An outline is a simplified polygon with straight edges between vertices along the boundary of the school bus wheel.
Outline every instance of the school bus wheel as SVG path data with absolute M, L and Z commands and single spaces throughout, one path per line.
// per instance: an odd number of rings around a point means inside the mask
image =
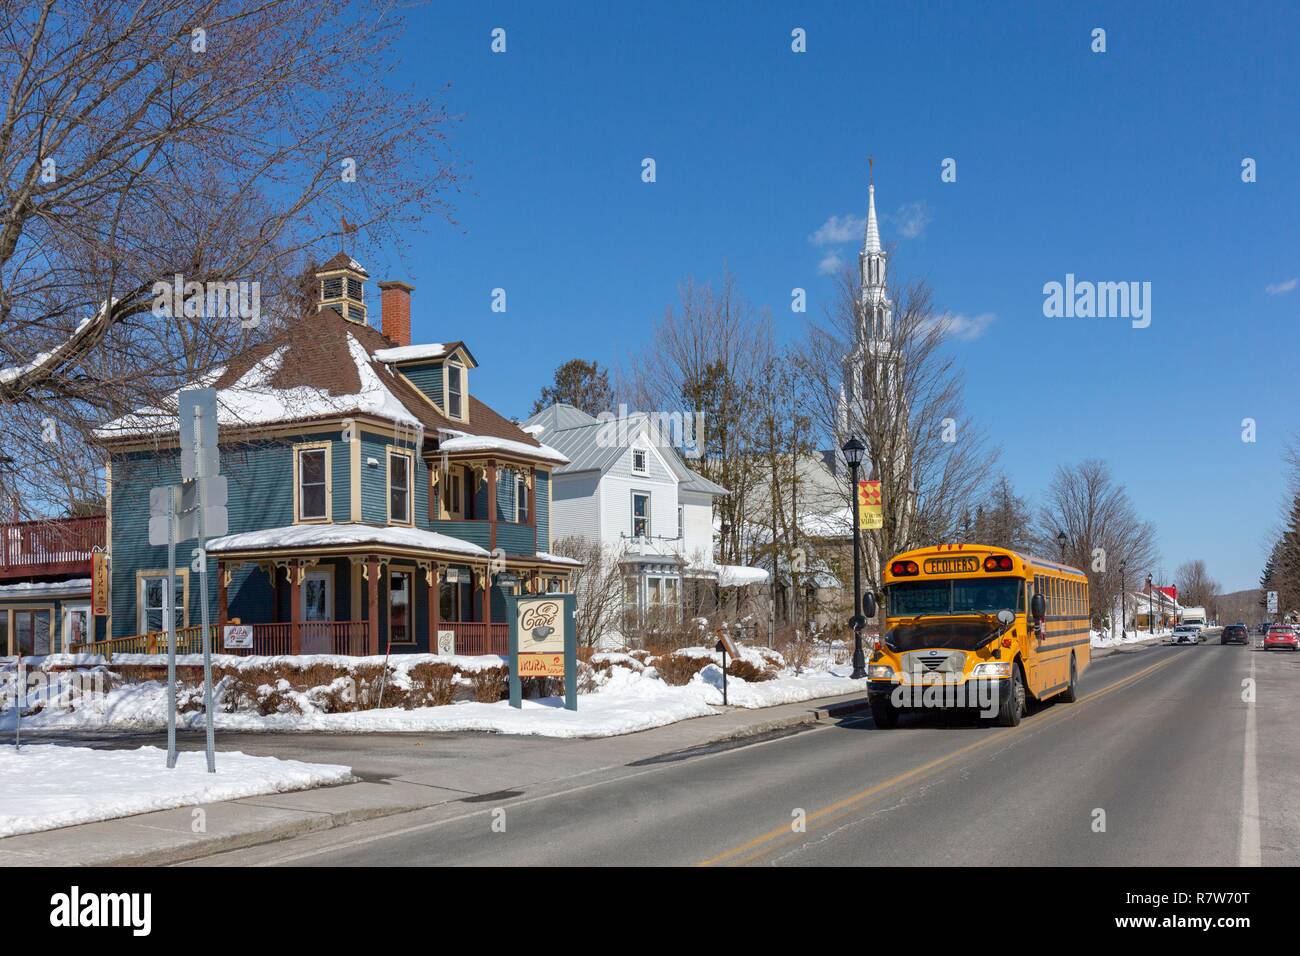
M 899 719 L 899 711 L 885 698 L 870 699 L 870 709 L 874 723 L 878 728 L 889 729 L 897 726 Z
M 1062 692 L 1059 699 L 1064 702 L 1072 703 L 1078 700 L 1077 685 L 1077 662 L 1074 654 L 1072 651 L 1070 661 L 1069 682 L 1066 690 Z
M 1003 727 L 1013 727 L 1018 726 L 1026 706 L 1026 691 L 1019 660 L 1017 660 L 1001 696 L 996 721 L 997 725 Z

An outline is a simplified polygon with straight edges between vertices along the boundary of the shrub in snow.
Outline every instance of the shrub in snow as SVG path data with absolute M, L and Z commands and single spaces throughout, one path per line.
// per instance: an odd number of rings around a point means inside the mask
M 490 703 L 505 699 L 508 695 L 508 682 L 509 672 L 507 667 L 501 666 L 482 669 L 470 675 L 474 689 L 474 699 L 479 702 Z
M 739 678 L 747 682 L 760 682 L 774 679 L 778 676 L 776 670 L 760 667 L 745 659 L 733 659 L 728 662 L 727 671 L 728 676 Z
M 712 657 L 671 653 L 651 659 L 654 675 L 667 684 L 674 686 L 683 686 L 689 683 L 700 670 L 713 664 Z

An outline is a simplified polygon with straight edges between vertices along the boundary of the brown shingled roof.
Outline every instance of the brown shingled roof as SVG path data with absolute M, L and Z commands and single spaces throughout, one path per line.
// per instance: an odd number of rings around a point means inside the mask
M 317 270 L 321 272 L 330 271 L 337 269 L 351 269 L 358 272 L 363 275 L 368 276 L 369 274 L 360 264 L 344 251 L 341 250 Z
M 213 387 L 220 389 L 231 387 L 255 365 L 280 348 L 286 347 L 280 367 L 267 383 L 274 388 L 288 389 L 300 386 L 315 387 L 335 396 L 354 394 L 361 390 L 361 382 L 349 352 L 347 337 L 350 333 L 370 357 L 376 350 L 396 347 L 391 340 L 372 327 L 345 320 L 335 309 L 327 307 L 289 323 L 275 335 L 232 359 Z M 371 357 L 371 366 L 377 376 L 410 413 L 422 423 L 427 433 L 443 429 L 510 440 L 534 447 L 541 447 L 536 439 L 471 395 L 468 402 L 469 421 L 461 422 L 448 418 L 411 382 L 390 366 Z

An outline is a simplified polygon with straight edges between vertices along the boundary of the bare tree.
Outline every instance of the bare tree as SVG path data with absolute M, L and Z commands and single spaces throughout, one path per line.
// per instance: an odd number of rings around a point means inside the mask
M 1090 458 L 1074 465 L 1060 465 L 1045 494 L 1035 529 L 1038 550 L 1046 557 L 1059 558 L 1058 534 L 1066 534 L 1064 561 L 1083 570 L 1088 575 L 1093 618 L 1098 621 L 1108 616 L 1119 595 L 1121 586 L 1120 565 L 1125 565 L 1128 582 L 1133 582 L 1152 570 L 1158 557 L 1154 526 L 1140 518 L 1124 487 L 1115 483 L 1107 463 Z
M 391 43 L 402 27 L 396 4 L 376 1 L 357 5 L 338 0 L 160 0 L 143 4 L 122 0 L 0 0 L 0 278 L 0 453 L 17 460 L 10 481 L 36 509 L 84 490 L 49 484 L 52 460 L 63 470 L 94 474 L 97 456 L 89 451 L 93 425 L 157 400 L 225 359 L 291 310 L 301 269 L 313 249 L 332 254 L 341 243 L 394 242 L 431 212 L 447 212 L 446 196 L 458 183 L 443 140 L 451 118 L 439 104 L 392 87 Z M 244 306 L 258 289 L 261 317 L 210 308 L 212 288 L 240 288 Z M 173 283 L 179 275 L 185 303 L 161 309 L 157 283 Z
M 1024 498 L 1016 494 L 1007 476 L 1003 474 L 999 476 L 992 488 L 976 507 L 974 514 L 969 522 L 970 534 L 962 536 L 974 542 L 1023 552 L 1029 549 L 1032 543 L 1032 518 L 1029 506 Z M 963 525 L 969 524 L 964 516 Z
M 592 541 L 578 536 L 564 536 L 552 542 L 552 553 L 582 561 L 582 567 L 572 573 L 572 589 L 576 596 L 575 623 L 578 641 L 582 646 L 595 647 L 603 637 L 618 631 L 624 607 L 624 594 L 618 552 L 596 541 Z
M 693 468 L 731 493 L 715 500 L 715 512 L 720 524 L 719 561 L 745 564 L 754 549 L 746 512 L 758 475 L 753 465 L 757 437 L 761 424 L 755 400 L 772 347 L 770 317 L 756 313 L 737 291 L 733 275 L 725 273 L 718 289 L 689 280 L 682 284 L 678 309 L 669 308 L 622 379 L 622 389 L 630 403 L 642 410 L 663 413 L 680 412 L 702 422 L 703 436 L 698 442 L 700 457 L 690 463 Z
M 1220 582 L 1210 577 L 1205 561 L 1200 558 L 1183 563 L 1175 573 L 1174 582 L 1178 590 L 1179 602 L 1185 606 L 1199 606 L 1209 608 L 1213 605 L 1214 600 L 1220 589 Z
M 801 367 L 808 379 L 809 410 L 817 428 L 839 448 L 852 436 L 867 446 L 861 478 L 881 481 L 883 528 L 863 532 L 864 586 L 880 590 L 883 564 L 892 555 L 916 547 L 955 540 L 972 505 L 979 498 L 998 456 L 980 428 L 964 413 L 963 378 L 944 346 L 951 328 L 935 310 L 926 284 L 914 283 L 903 288 L 899 305 L 887 329 L 871 329 L 868 323 L 858 274 L 847 269 L 841 276 L 838 297 L 824 324 L 810 326 Z M 846 480 L 843 496 L 846 508 L 855 506 Z

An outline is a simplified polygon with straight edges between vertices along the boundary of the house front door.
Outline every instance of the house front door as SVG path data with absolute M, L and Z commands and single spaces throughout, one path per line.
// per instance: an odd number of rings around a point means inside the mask
M 333 590 L 333 574 L 329 571 L 308 571 L 304 578 L 301 592 L 303 604 L 301 616 L 302 625 L 301 642 L 301 652 L 305 654 L 330 654 L 334 652 L 331 623 L 334 619 Z
M 63 648 L 66 652 L 72 644 L 87 642 L 92 639 L 92 631 L 90 609 L 90 604 L 80 604 L 78 605 L 65 605 L 63 609 Z

